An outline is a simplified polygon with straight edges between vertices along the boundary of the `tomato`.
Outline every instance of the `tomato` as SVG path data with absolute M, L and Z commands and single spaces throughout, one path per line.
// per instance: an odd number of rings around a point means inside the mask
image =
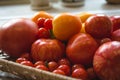
M 44 28 L 48 29 L 46 30 L 51 30 L 52 28 L 52 19 L 46 19 L 44 22 Z
M 79 33 L 75 35 L 68 41 L 68 43 L 66 49 L 66 54 L 70 61 L 74 64 L 81 64 L 87 66 L 93 65 L 92 64 L 93 57 L 95 52 L 98 47 L 98 45 L 94 38 L 88 34 L 86 33 Z
M 48 63 L 48 67 L 50 71 L 52 71 L 56 69 L 57 69 L 58 65 L 55 61 L 51 61 Z
M 81 68 L 77 68 L 79 69 L 75 69 L 72 73 L 72 77 L 84 80 L 87 80 L 88 79 L 88 75 L 85 69 Z
M 37 24 L 39 27 L 40 28 L 44 26 L 44 23 L 46 19 L 44 18 L 38 18 L 37 23 Z
M 65 72 L 65 75 L 70 75 L 70 67 L 67 65 L 61 65 L 56 69 L 59 69 Z
M 39 28 L 38 34 L 38 38 L 50 38 L 50 34 L 49 30 L 48 30 L 44 28 Z
M 52 72 L 54 73 L 62 75 L 65 75 L 65 72 L 59 69 L 57 69 Z
M 21 58 L 17 58 L 16 62 L 19 63 L 24 62 L 22 61 L 27 61 L 27 59 L 23 57 L 19 57 Z
M 72 71 L 74 71 L 76 69 L 80 68 L 84 68 L 84 66 L 80 64 L 74 64 L 72 67 Z
M 51 60 L 56 61 L 63 57 L 65 52 L 65 45 L 63 43 L 56 39 L 39 39 L 35 41 L 32 45 L 31 51 L 31 55 L 34 61 L 40 61 L 38 60 L 47 61 L 53 61 Z
M 35 67 L 39 65 L 45 65 L 44 61 L 38 61 L 34 63 L 34 65 Z
M 39 65 L 35 67 L 35 68 L 47 71 L 49 71 L 49 69 L 44 65 Z
M 29 61 L 25 60 L 27 61 L 22 61 L 20 64 L 33 67 L 33 63 Z
M 59 60 L 58 63 L 60 65 L 66 65 L 70 66 L 71 65 L 69 60 L 67 58 L 63 58 Z
M 20 57 L 26 58 L 28 60 L 32 60 L 30 53 L 22 53 L 22 55 Z

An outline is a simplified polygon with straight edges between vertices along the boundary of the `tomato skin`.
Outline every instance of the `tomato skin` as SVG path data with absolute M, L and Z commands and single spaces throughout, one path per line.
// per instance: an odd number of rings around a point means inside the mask
M 72 67 L 72 71 L 74 71 L 76 69 L 81 68 L 85 68 L 83 65 L 79 64 L 74 64 Z
M 49 71 L 49 69 L 44 65 L 37 65 L 35 68 L 47 71 Z
M 60 65 L 66 65 L 70 66 L 71 65 L 69 60 L 67 58 L 63 58 L 59 60 L 58 63 Z
M 31 55 L 34 61 L 40 61 L 38 60 L 47 61 L 53 61 L 51 60 L 56 61 L 63 57 L 65 52 L 65 47 L 63 43 L 58 40 L 54 39 L 39 39 L 35 41 L 32 45 L 31 51 Z
M 44 22 L 44 28 L 48 30 L 51 30 L 52 28 L 52 19 L 46 19 Z
M 46 19 L 44 18 L 38 18 L 37 23 L 38 27 L 40 28 L 44 26 L 44 23 Z
M 30 53 L 21 53 L 23 54 L 19 57 L 23 58 L 22 57 L 27 59 L 28 60 L 32 60 Z
M 38 33 L 38 38 L 50 38 L 50 34 L 49 30 L 48 30 L 44 28 L 39 28 Z
M 70 75 L 70 71 L 71 73 L 70 68 L 68 65 L 61 65 L 56 69 L 59 69 L 65 72 L 65 75 Z
M 57 69 L 52 72 L 54 73 L 62 75 L 65 75 L 65 72 L 59 69 Z
M 57 69 L 58 65 L 55 61 L 51 61 L 48 63 L 48 67 L 51 72 L 56 69 Z
M 16 61 L 18 63 L 20 63 L 24 61 L 27 61 L 27 59 L 23 57 L 19 57 L 21 58 L 17 58 Z
M 84 80 L 87 80 L 88 76 L 88 75 L 85 69 L 81 68 L 77 68 L 79 69 L 75 69 L 72 73 L 72 77 Z
M 70 61 L 74 64 L 81 64 L 87 66 L 91 66 L 92 64 L 93 57 L 95 52 L 98 47 L 98 45 L 94 38 L 88 34 L 86 33 L 79 33 L 75 35 L 68 41 L 68 43 L 66 49 L 66 54 Z
M 22 61 L 20 64 L 33 67 L 33 63 L 30 61 L 25 60 L 27 61 Z
M 38 61 L 34 63 L 34 67 L 38 66 L 39 65 L 45 65 L 44 61 Z

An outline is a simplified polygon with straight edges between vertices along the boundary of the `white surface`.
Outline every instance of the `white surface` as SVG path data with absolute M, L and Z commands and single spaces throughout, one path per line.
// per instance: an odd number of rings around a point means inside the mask
M 60 0 L 57 2 L 57 1 L 53 3 L 51 3 L 52 8 L 48 10 L 45 11 L 53 15 L 60 14 L 58 13 L 64 12 L 77 13 L 84 12 L 88 11 L 86 12 L 101 13 L 106 13 L 111 15 L 115 14 L 113 15 L 120 15 L 120 3 L 119 5 L 115 5 L 107 4 L 108 3 L 104 0 L 85 0 L 85 4 L 83 6 L 75 7 L 66 7 L 61 5 Z M 12 18 L 23 17 L 29 17 L 34 16 L 32 15 L 38 11 L 33 11 L 31 8 L 30 4 L 18 4 L 16 5 L 0 5 L 0 24 L 4 23 L 5 21 Z

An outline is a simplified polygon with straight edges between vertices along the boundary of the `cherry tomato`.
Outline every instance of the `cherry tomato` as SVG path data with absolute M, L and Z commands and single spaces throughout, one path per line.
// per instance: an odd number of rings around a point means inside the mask
M 38 18 L 37 23 L 37 24 L 39 27 L 40 28 L 44 26 L 44 23 L 46 19 L 44 18 Z
M 79 68 L 83 68 L 85 67 L 81 64 L 74 64 L 72 67 L 72 71 L 74 71 L 74 70 Z
M 47 71 L 49 71 L 49 69 L 44 65 L 39 65 L 35 67 L 35 68 Z
M 85 69 L 81 68 L 77 68 L 79 69 L 75 69 L 72 73 L 72 77 L 84 80 L 87 80 L 88 79 L 88 75 Z
M 65 75 L 65 72 L 59 69 L 57 69 L 52 72 L 54 73 L 64 75 Z
M 26 58 L 28 60 L 32 60 L 32 59 L 29 53 L 23 53 L 20 57 Z
M 39 65 L 45 65 L 44 61 L 38 61 L 34 63 L 34 65 L 35 67 Z
M 33 63 L 29 61 L 22 61 L 20 64 L 33 67 Z
M 58 63 L 60 65 L 66 65 L 70 66 L 70 62 L 67 58 L 63 58 L 59 60 Z
M 16 62 L 19 63 L 20 63 L 27 60 L 26 58 L 22 57 L 18 58 L 17 58 Z
M 67 65 L 61 65 L 56 69 L 59 69 L 65 72 L 65 75 L 70 75 L 70 67 Z
M 48 30 L 44 28 L 39 28 L 38 34 L 38 38 L 49 38 L 50 36 L 50 34 L 49 30 Z
M 52 28 L 52 19 L 46 19 L 44 22 L 44 28 L 48 29 L 46 30 L 51 30 Z
M 48 63 L 48 67 L 50 71 L 52 71 L 56 69 L 57 69 L 58 65 L 55 61 L 51 61 Z

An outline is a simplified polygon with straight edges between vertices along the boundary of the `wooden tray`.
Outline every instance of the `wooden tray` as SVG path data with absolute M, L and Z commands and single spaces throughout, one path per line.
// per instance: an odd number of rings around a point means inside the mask
M 0 56 L 0 70 L 3 71 L 10 73 L 11 73 L 22 78 L 26 80 L 79 80 L 77 79 L 73 78 L 61 75 L 52 73 L 47 71 L 42 70 L 27 66 L 23 65 L 22 65 L 11 60 L 3 59 L 1 59 L 5 57 L 3 57 L 1 58 Z M 82 79 L 78 79 L 80 80 Z

